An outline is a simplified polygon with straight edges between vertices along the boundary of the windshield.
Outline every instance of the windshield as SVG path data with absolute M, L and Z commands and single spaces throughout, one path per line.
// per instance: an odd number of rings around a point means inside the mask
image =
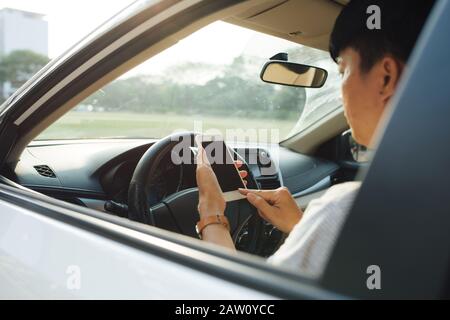
M 43 132 L 37 139 L 135 138 L 160 138 L 177 131 L 212 132 L 234 140 L 277 143 L 317 121 L 332 110 L 340 106 L 337 69 L 327 53 L 284 40 L 219 21 L 207 26 L 130 71 L 86 99 Z M 329 73 L 327 84 L 321 89 L 308 89 L 274 85 L 261 82 L 259 75 L 263 65 L 272 56 L 280 52 L 288 52 L 290 61 L 324 67 Z

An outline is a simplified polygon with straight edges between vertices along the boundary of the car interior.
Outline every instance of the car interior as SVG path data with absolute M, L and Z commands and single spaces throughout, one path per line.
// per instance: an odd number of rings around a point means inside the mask
M 73 105 L 75 101 L 69 101 L 27 128 L 27 134 L 19 138 L 10 154 L 9 165 L 3 167 L 3 180 L 70 203 L 127 218 L 193 237 L 197 237 L 194 226 L 197 220 L 197 195 L 194 164 L 175 165 L 168 158 L 174 141 L 192 136 L 190 132 L 161 139 L 32 140 Z M 273 189 L 285 185 L 298 201 L 299 206 L 305 208 L 312 199 L 319 197 L 334 184 L 354 179 L 358 170 L 364 163 L 355 158 L 355 149 L 362 149 L 353 142 L 341 106 L 318 121 L 281 142 L 275 154 L 257 144 L 243 148 L 235 147 L 236 157 L 245 160 L 245 169 L 249 171 L 248 188 Z M 248 1 L 233 7 L 230 14 L 229 9 L 220 12 L 222 21 L 316 49 L 327 50 L 328 38 L 335 19 L 345 1 L 299 1 L 272 0 L 268 1 Z M 237 201 L 227 204 L 227 215 L 231 222 L 231 228 L 236 247 L 240 250 L 264 257 L 271 255 L 281 245 L 285 235 L 259 217 L 253 208 L 244 201 Z M 81 94 L 85 96 L 104 85 L 118 74 L 138 63 L 131 59 Z M 213 16 L 182 30 L 177 37 L 184 37 L 218 18 Z M 170 39 L 163 45 L 147 50 L 147 58 L 180 39 Z M 249 159 L 255 156 L 259 160 L 250 164 Z
M 176 133 L 159 139 L 137 139 L 33 140 L 59 118 L 83 100 L 127 71 L 168 48 L 194 32 L 218 20 L 315 49 L 327 50 L 329 37 L 334 21 L 347 0 L 272 0 L 256 1 L 252 0 L 221 8 L 217 0 L 218 9 L 211 15 L 205 15 L 190 23 L 178 20 L 170 25 L 177 31 L 164 38 L 162 32 L 159 39 L 152 39 L 152 45 L 145 44 L 134 54 L 125 59 L 113 61 L 113 67 L 102 69 L 92 78 L 86 77 L 84 85 L 74 86 L 66 99 L 58 97 L 47 103 L 36 101 L 20 92 L 14 98 L 20 97 L 27 105 L 36 104 L 35 113 L 19 116 L 20 108 L 16 116 L 17 131 L 1 173 L 1 181 L 6 184 L 40 193 L 76 205 L 100 211 L 107 214 L 137 221 L 181 234 L 196 238 L 195 225 L 198 219 L 197 208 L 198 193 L 196 189 L 194 164 L 174 165 L 169 158 L 174 143 L 193 136 L 193 132 Z M 244 147 L 232 146 L 237 158 L 244 160 L 244 167 L 249 173 L 248 188 L 272 189 L 285 185 L 294 196 L 300 207 L 305 208 L 311 200 L 319 197 L 334 184 L 357 179 L 358 172 L 368 166 L 366 150 L 354 142 L 341 106 L 305 128 L 280 142 L 275 152 L 257 144 Z M 286 236 L 262 219 L 246 201 L 237 201 L 227 204 L 226 214 L 230 220 L 232 235 L 238 250 L 264 257 L 270 256 L 282 243 Z M 258 162 L 249 164 L 249 158 L 256 155 Z M 336 264 L 336 268 L 346 268 L 340 259 Z M 50 65 L 41 75 L 50 70 Z M 335 287 L 343 286 L 339 281 Z M 45 108 L 39 108 L 40 102 Z

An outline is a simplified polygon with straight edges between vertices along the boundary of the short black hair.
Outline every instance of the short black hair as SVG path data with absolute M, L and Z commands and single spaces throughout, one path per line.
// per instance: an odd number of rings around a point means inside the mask
M 341 12 L 336 21 L 330 39 L 329 50 L 332 58 L 335 62 L 342 51 L 348 48 L 356 50 L 361 56 L 361 66 L 362 71 L 367 72 L 381 59 L 386 55 L 389 54 L 403 63 L 407 62 L 425 22 L 434 4 L 435 0 L 352 0 Z M 372 30 L 367 27 L 367 20 L 372 15 L 367 13 L 367 8 L 372 5 L 376 5 L 380 8 L 381 18 L 381 29 L 374 29 Z

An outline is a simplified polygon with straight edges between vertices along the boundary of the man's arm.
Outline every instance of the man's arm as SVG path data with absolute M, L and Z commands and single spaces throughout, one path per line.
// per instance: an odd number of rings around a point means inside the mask
M 199 201 L 198 208 L 200 219 L 204 219 L 210 216 L 224 215 L 226 204 L 221 188 L 205 154 L 205 150 L 201 147 L 201 143 L 197 142 L 198 148 L 196 177 L 199 190 Z M 228 229 L 223 224 L 210 224 L 203 228 L 202 233 L 202 239 L 208 242 L 213 243 L 235 250 L 235 247 Z
M 224 225 L 218 224 L 212 224 L 205 227 L 202 232 L 202 240 L 219 245 L 228 248 L 235 250 L 235 247 L 231 236 L 229 231 Z

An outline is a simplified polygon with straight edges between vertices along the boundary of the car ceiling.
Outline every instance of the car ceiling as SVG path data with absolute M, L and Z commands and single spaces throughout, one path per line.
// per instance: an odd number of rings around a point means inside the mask
M 323 50 L 328 50 L 329 37 L 336 18 L 344 5 L 350 0 L 263 0 L 226 19 L 227 22 L 285 39 L 301 44 Z

